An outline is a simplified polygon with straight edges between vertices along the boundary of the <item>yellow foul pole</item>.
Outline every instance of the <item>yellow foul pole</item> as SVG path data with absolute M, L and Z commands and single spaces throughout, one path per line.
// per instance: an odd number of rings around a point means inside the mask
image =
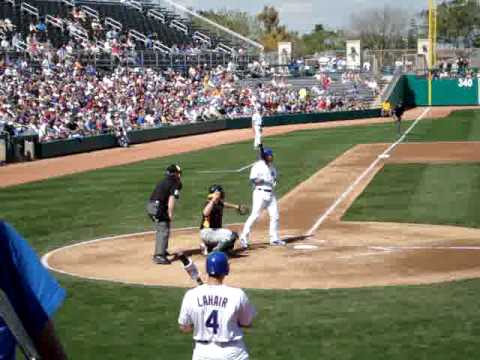
M 432 72 L 436 65 L 437 59 L 436 53 L 437 33 L 437 11 L 436 4 L 435 0 L 429 0 L 429 11 L 428 15 L 429 19 L 429 43 L 428 66 L 429 69 L 428 74 L 428 101 L 430 107 L 432 104 Z

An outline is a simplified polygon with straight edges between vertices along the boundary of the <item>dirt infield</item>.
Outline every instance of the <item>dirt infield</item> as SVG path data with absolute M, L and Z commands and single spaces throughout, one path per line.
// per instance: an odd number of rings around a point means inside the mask
M 212 147 L 212 144 L 219 145 L 244 141 L 252 138 L 252 133 L 250 129 L 232 130 L 160 141 L 136 145 L 127 149 L 117 148 L 36 161 L 32 162 L 15 164 L 0 168 L 0 187 L 4 187 L 47 179 L 49 178 L 113 166 L 121 165 L 154 158 L 188 152 Z M 299 130 L 336 127 L 340 126 L 363 125 L 391 122 L 389 118 L 370 119 L 311 124 L 290 125 L 266 128 L 265 135 L 269 136 L 281 134 Z M 432 108 L 428 116 L 432 118 L 439 118 L 447 116 L 454 110 L 460 109 L 454 107 Z M 406 119 L 416 119 L 422 112 L 424 108 L 418 108 L 408 111 L 405 116 Z M 479 107 L 463 107 L 461 109 L 477 108 Z
M 348 151 L 282 198 L 280 202 L 282 236 L 289 241 L 287 248 L 272 248 L 267 245 L 266 228 L 266 219 L 262 218 L 253 231 L 254 245 L 252 249 L 232 259 L 232 274 L 228 279 L 228 284 L 252 288 L 285 288 L 290 289 L 377 286 L 381 285 L 431 283 L 480 276 L 480 230 L 448 226 L 439 226 L 412 224 L 340 222 L 342 214 L 363 190 L 385 163 L 418 162 L 453 162 L 480 161 L 480 143 L 459 143 L 424 143 L 399 145 L 387 159 L 380 161 L 355 189 L 333 212 L 315 235 L 305 238 L 304 236 L 316 221 L 359 175 L 387 148 L 389 144 L 359 145 Z M 152 234 L 139 234 L 81 244 L 61 249 L 47 255 L 44 259 L 54 269 L 70 274 L 90 278 L 149 285 L 188 286 L 192 284 L 178 262 L 168 266 L 153 265 L 150 258 L 154 242 Z M 172 241 L 173 250 L 198 248 L 198 229 L 175 231 Z M 203 264 L 203 256 L 196 254 L 192 257 L 199 264 Z

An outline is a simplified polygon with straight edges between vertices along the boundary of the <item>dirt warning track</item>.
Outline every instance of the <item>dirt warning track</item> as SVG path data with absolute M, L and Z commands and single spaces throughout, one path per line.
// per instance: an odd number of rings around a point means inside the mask
M 344 222 L 340 220 L 344 212 L 368 184 L 385 163 L 430 162 L 438 163 L 480 161 L 480 143 L 433 143 L 399 144 L 387 158 L 379 162 L 332 213 L 315 234 L 309 237 L 304 236 L 317 220 L 380 154 L 388 148 L 390 144 L 358 145 L 348 151 L 283 197 L 280 201 L 281 234 L 288 242 L 288 246 L 273 248 L 267 245 L 267 221 L 264 216 L 253 232 L 254 247 L 247 252 L 241 253 L 230 262 L 233 269 L 227 283 L 242 287 L 288 289 L 377 286 L 383 285 L 428 283 L 480 276 L 480 230 L 448 226 L 362 222 Z M 150 260 L 154 242 L 152 232 L 94 241 L 56 250 L 44 257 L 44 261 L 55 270 L 82 277 L 148 285 L 193 286 L 178 261 L 169 266 L 154 265 Z M 198 248 L 198 230 L 194 229 L 176 230 L 172 238 L 172 248 L 179 250 Z M 193 258 L 203 272 L 204 257 L 194 253 Z
M 10 165 L 0 168 L 0 188 L 42 180 L 50 178 L 114 166 L 122 165 L 150 159 L 204 149 L 219 145 L 235 143 L 252 139 L 252 132 L 249 128 L 240 130 L 233 130 L 158 141 L 136 145 L 127 149 L 117 148 L 36 161 Z M 363 125 L 392 122 L 391 118 L 366 119 L 310 124 L 289 125 L 265 128 L 264 135 L 270 136 L 288 133 L 293 131 L 324 128 L 330 128 L 342 126 Z M 432 118 L 441 118 L 447 116 L 454 110 L 459 109 L 454 107 L 432 108 L 428 116 Z M 405 114 L 405 119 L 416 119 L 424 109 L 417 108 L 409 111 Z

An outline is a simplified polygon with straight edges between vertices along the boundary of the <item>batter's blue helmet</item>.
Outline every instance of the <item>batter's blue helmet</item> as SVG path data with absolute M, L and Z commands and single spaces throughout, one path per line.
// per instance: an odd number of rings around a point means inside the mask
M 208 255 L 206 262 L 206 267 L 207 273 L 211 276 L 216 276 L 214 277 L 220 276 L 229 275 L 229 267 L 228 258 L 226 254 L 218 251 L 214 251 Z
M 273 150 L 270 148 L 264 148 L 264 149 L 263 153 L 265 157 L 268 156 L 273 156 Z

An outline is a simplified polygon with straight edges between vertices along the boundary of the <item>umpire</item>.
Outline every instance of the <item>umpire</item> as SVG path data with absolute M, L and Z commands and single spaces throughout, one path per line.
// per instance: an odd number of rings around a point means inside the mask
M 151 195 L 146 207 L 147 213 L 155 224 L 156 238 L 155 251 L 153 257 L 153 262 L 157 264 L 167 265 L 171 263 L 167 257 L 168 253 L 168 244 L 170 233 L 170 228 L 174 210 L 175 202 L 179 197 L 180 191 L 182 188 L 181 177 L 182 171 L 179 165 L 173 164 L 166 169 L 166 176 L 162 181 L 158 183 Z

